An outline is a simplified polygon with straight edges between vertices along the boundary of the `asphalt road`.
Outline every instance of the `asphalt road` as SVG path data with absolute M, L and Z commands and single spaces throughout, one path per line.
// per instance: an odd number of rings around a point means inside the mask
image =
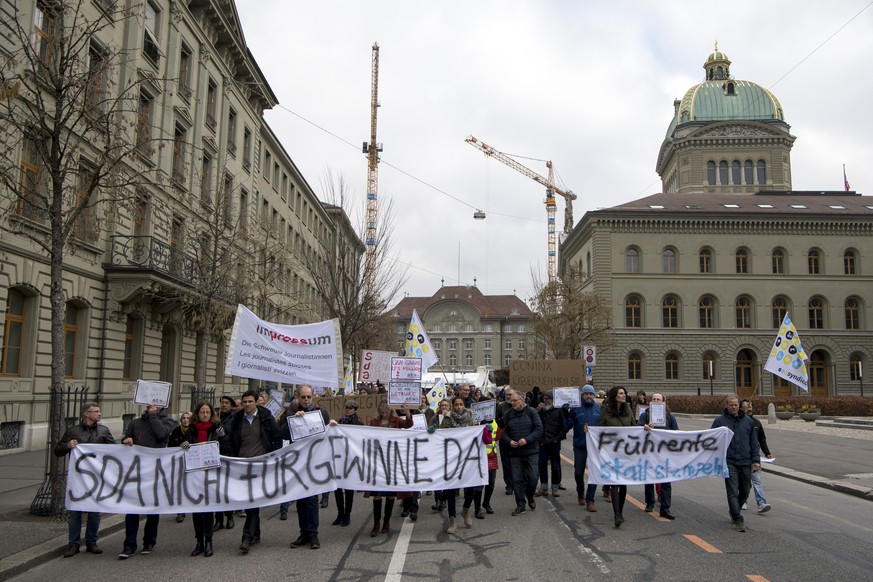
M 614 529 L 611 511 L 598 492 L 598 513 L 589 513 L 577 504 L 574 492 L 566 490 L 560 498 L 538 498 L 537 509 L 516 517 L 509 515 L 515 504 L 499 485 L 492 504 L 497 514 L 475 521 L 472 530 L 460 524 L 456 535 L 444 534 L 444 515 L 430 511 L 431 497 L 423 496 L 420 517 L 414 524 L 395 515 L 392 534 L 370 538 L 370 502 L 357 495 L 351 528 L 329 526 L 335 514 L 334 505 L 321 511 L 321 550 L 287 547 L 298 534 L 294 508 L 287 521 L 278 521 L 278 507 L 262 509 L 263 542 L 243 557 L 238 550 L 242 520 L 234 530 L 215 533 L 216 555 L 210 558 L 188 556 L 195 543 L 190 518 L 178 525 L 172 515 L 162 516 L 156 552 L 121 562 L 114 557 L 121 548 L 122 533 L 115 533 L 100 541 L 107 553 L 53 559 L 19 576 L 13 580 L 86 579 L 90 581 L 129 579 L 161 580 L 207 576 L 216 580 L 244 579 L 358 581 L 438 580 L 442 581 L 607 579 L 614 580 L 751 580 L 756 581 L 855 580 L 870 579 L 873 566 L 873 527 L 870 523 L 871 502 L 766 473 L 764 483 L 772 512 L 746 515 L 747 533 L 737 533 L 730 524 L 722 479 L 711 478 L 674 484 L 673 509 L 678 518 L 671 522 L 642 512 L 642 487 L 630 487 L 625 525 Z M 804 453 L 790 449 L 791 434 L 767 434 L 778 457 Z M 841 440 L 837 447 L 870 456 L 871 442 Z M 685 429 L 702 428 L 707 420 L 679 420 Z M 564 485 L 572 486 L 572 467 L 565 462 Z M 564 453 L 572 457 L 568 442 Z

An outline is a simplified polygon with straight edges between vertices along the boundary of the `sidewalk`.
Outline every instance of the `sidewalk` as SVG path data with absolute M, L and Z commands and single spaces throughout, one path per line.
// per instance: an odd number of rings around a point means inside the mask
M 764 470 L 789 478 L 873 501 L 873 431 L 825 427 L 795 419 L 768 424 L 766 416 L 761 416 L 770 448 L 776 458 L 776 464 L 764 464 Z M 29 508 L 44 479 L 45 451 L 0 454 L 0 581 L 6 580 L 38 564 L 61 555 L 67 544 L 67 521 L 29 515 Z M 682 430 L 698 430 L 710 427 L 713 416 L 676 414 Z M 123 515 L 104 515 L 101 524 L 101 537 L 123 528 Z

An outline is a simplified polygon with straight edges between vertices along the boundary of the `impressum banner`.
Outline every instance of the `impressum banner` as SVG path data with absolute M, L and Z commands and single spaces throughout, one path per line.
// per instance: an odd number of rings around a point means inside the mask
M 244 509 L 291 501 L 340 488 L 363 491 L 412 491 L 451 489 L 484 485 L 488 479 L 487 459 L 481 426 L 427 432 L 337 424 L 316 436 L 306 438 L 266 455 L 250 458 L 221 457 L 220 467 L 186 473 L 183 450 L 176 448 L 153 449 L 136 446 L 81 444 L 72 450 L 68 467 L 66 506 L 69 510 L 111 513 L 180 513 Z
M 259 318 L 243 305 L 239 305 L 232 330 L 225 370 L 225 374 L 282 383 L 307 384 L 337 388 L 343 375 L 342 348 L 338 320 L 329 320 L 317 323 L 298 325 L 286 325 L 268 322 Z
M 647 431 L 641 427 L 589 427 L 586 434 L 587 452 L 587 465 L 590 483 L 609 485 L 632 485 L 669 482 L 713 476 L 727 478 L 728 474 L 725 458 L 733 434 L 731 430 L 725 427 L 700 431 L 673 431 L 654 429 Z

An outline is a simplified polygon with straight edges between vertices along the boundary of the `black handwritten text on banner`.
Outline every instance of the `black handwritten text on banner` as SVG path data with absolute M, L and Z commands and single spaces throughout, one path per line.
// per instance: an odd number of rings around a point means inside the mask
M 71 510 L 113 513 L 179 513 L 243 509 L 299 499 L 340 488 L 367 491 L 416 491 L 426 489 L 450 489 L 485 485 L 488 473 L 481 427 L 449 429 L 430 434 L 419 431 L 338 425 L 315 437 L 303 439 L 272 453 L 252 458 L 221 457 L 221 467 L 186 473 L 181 449 L 156 449 L 118 445 L 80 445 L 72 450 L 67 477 L 66 507 Z

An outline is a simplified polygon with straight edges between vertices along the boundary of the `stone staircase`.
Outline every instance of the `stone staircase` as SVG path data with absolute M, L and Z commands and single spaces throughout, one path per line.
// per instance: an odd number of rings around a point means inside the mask
M 838 428 L 844 428 L 862 430 L 873 430 L 873 418 L 855 417 L 833 417 L 835 418 L 823 419 L 819 419 L 815 421 L 817 426 L 824 426 Z

